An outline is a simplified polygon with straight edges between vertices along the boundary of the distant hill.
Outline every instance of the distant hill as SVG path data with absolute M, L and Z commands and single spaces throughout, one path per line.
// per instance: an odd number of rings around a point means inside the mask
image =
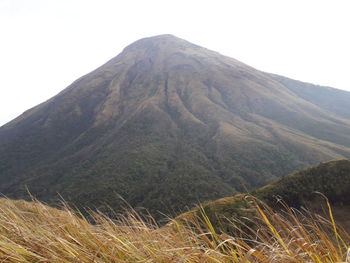
M 219 222 L 229 222 L 225 219 L 236 218 L 245 218 L 243 217 L 253 218 L 254 214 L 250 214 L 250 205 L 248 200 L 253 200 L 247 196 L 251 195 L 264 202 L 269 206 L 276 209 L 281 209 L 284 207 L 279 202 L 280 199 L 286 204 L 291 207 L 299 209 L 305 207 L 312 211 L 327 215 L 328 211 L 324 197 L 321 194 L 328 198 L 338 222 L 350 231 L 350 198 L 349 194 L 350 188 L 350 160 L 339 160 L 337 161 L 332 161 L 320 164 L 283 177 L 275 182 L 246 194 L 240 194 L 220 199 L 204 204 L 203 208 L 215 226 L 221 228 Z M 179 218 L 189 218 L 196 214 L 201 215 L 198 208 L 179 216 Z M 222 225 L 232 227 L 230 223 L 226 224 L 222 223 Z M 325 208 L 323 212 L 322 207 Z
M 299 81 L 280 76 L 273 74 L 269 74 L 273 79 L 277 81 L 283 85 L 299 97 L 318 106 L 319 107 L 336 115 L 343 118 L 350 119 L 350 109 L 349 105 L 350 97 L 350 92 L 329 87 L 321 86 L 317 86 L 312 84 Z
M 53 98 L 29 110 L 0 128 L 0 192 L 12 198 L 28 198 L 27 189 L 40 200 L 53 203 L 59 198 L 59 194 L 79 207 L 118 208 L 123 204 L 120 195 L 134 207 L 139 206 L 169 214 L 176 214 L 199 201 L 212 200 L 262 186 L 283 175 L 323 161 L 350 157 L 350 122 L 348 111 L 332 105 L 350 105 L 349 92 L 339 96 L 339 90 L 329 89 L 322 98 L 317 99 L 318 94 L 324 92 L 324 88 L 287 79 L 259 71 L 236 60 L 170 35 L 162 35 L 138 40 L 124 49 L 122 53 L 97 69 L 77 80 Z

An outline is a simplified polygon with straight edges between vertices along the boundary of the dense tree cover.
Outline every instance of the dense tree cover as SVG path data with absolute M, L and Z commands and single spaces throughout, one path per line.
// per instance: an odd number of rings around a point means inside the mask
M 286 204 L 290 207 L 298 209 L 305 207 L 311 210 L 316 209 L 319 213 L 321 206 L 325 207 L 326 215 L 328 212 L 325 196 L 333 206 L 339 210 L 338 215 L 341 217 L 348 214 L 348 208 L 350 204 L 350 198 L 349 194 L 350 188 L 350 159 L 343 160 L 333 161 L 322 163 L 314 167 L 307 168 L 292 174 L 284 176 L 273 183 L 245 194 L 238 194 L 231 197 L 222 198 L 215 201 L 204 204 L 202 208 L 198 208 L 180 216 L 179 219 L 191 218 L 194 214 L 201 215 L 203 209 L 213 224 L 222 231 L 234 231 L 232 221 L 237 219 L 244 223 L 248 224 L 256 215 L 256 210 L 252 208 L 257 204 L 261 205 L 260 201 L 277 210 L 284 209 Z

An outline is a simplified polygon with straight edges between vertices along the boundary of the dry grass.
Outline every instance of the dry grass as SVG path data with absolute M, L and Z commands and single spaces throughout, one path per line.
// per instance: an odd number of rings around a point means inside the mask
M 132 211 L 123 216 L 119 216 L 117 220 L 113 220 L 101 214 L 93 213 L 95 224 L 91 224 L 68 208 L 61 210 L 48 207 L 38 202 L 13 201 L 3 198 L 0 202 L 0 262 L 16 263 L 43 262 L 57 263 L 80 262 L 173 262 L 178 263 L 211 262 L 215 263 L 228 262 L 346 262 L 348 257 L 349 235 L 335 224 L 330 210 L 330 221 L 313 214 L 295 211 L 286 206 L 286 212 L 276 213 L 259 201 L 253 200 L 253 205 L 256 210 L 257 218 L 253 218 L 251 225 L 244 227 L 245 231 L 237 226 L 237 235 L 233 236 L 223 233 L 217 233 L 204 213 L 200 217 L 192 219 L 188 224 L 180 223 L 175 220 L 165 227 L 159 227 L 151 220 L 143 220 L 136 213 Z M 238 225 L 236 219 L 232 219 L 232 224 Z

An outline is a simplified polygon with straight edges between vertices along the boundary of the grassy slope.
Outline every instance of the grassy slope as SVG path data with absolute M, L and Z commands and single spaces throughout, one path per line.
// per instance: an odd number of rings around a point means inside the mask
M 160 228 L 150 220 L 145 221 L 132 211 L 114 221 L 101 214 L 92 214 L 94 225 L 75 215 L 73 211 L 66 208 L 62 210 L 54 209 L 37 202 L 14 201 L 6 199 L 0 199 L 0 261 L 10 263 L 31 263 L 35 262 L 50 263 L 69 263 L 74 262 L 87 263 L 94 262 L 99 263 L 116 262 L 120 263 L 135 262 L 146 262 L 165 263 L 178 262 L 199 263 L 203 262 L 210 263 L 228 262 L 237 263 L 243 262 L 250 263 L 295 263 L 346 262 L 350 259 L 346 252 L 350 244 L 350 237 L 348 233 L 337 227 L 336 223 L 330 223 L 321 218 L 314 217 L 307 215 L 297 217 L 292 213 L 286 214 L 272 213 L 268 207 L 254 207 L 255 211 L 259 216 L 254 219 L 255 226 L 259 231 L 250 230 L 240 231 L 238 235 L 233 236 L 223 232 L 216 233 L 207 217 L 203 215 L 192 220 L 189 225 L 184 225 L 174 221 L 170 225 Z

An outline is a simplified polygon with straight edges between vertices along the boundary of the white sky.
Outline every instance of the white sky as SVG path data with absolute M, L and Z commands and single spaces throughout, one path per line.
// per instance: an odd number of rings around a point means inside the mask
M 331 86 L 336 88 L 350 90 L 350 0 L 342 0 L 221 0 L 210 1 L 198 0 L 180 0 L 174 1 L 160 0 L 9 0 L 0 0 L 0 126 L 31 107 L 52 97 L 82 75 L 86 74 L 118 54 L 125 46 L 138 39 L 154 35 L 169 33 L 237 59 L 258 69 L 317 84 Z

